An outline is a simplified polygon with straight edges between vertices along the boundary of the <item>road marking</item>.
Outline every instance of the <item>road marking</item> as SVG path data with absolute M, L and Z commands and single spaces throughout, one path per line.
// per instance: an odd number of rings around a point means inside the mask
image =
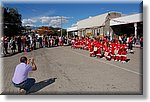
M 95 59 L 93 58 L 80 53 L 75 51 L 70 51 L 79 55 L 81 55 L 88 58 L 95 60 L 99 62 L 107 64 L 118 68 L 132 73 L 139 75 L 144 75 L 140 73 L 132 70 L 130 70 L 126 68 L 121 67 L 113 64 L 102 61 L 103 60 Z M 66 49 L 65 48 L 65 50 L 66 50 Z M 68 50 L 67 49 L 67 51 L 68 51 Z

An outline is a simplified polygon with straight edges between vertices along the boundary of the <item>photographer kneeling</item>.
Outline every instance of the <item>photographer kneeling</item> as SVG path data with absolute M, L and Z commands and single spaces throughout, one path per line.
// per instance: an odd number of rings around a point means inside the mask
M 33 58 L 29 59 L 26 59 L 28 58 L 24 56 L 20 58 L 20 64 L 17 65 L 15 70 L 14 75 L 12 79 L 12 84 L 13 82 L 14 86 L 19 88 L 20 93 L 24 93 L 28 92 L 31 87 L 35 84 L 35 79 L 33 78 L 28 78 L 28 74 L 30 71 L 34 71 L 38 69 L 37 68 Z M 31 66 L 30 64 L 31 61 Z

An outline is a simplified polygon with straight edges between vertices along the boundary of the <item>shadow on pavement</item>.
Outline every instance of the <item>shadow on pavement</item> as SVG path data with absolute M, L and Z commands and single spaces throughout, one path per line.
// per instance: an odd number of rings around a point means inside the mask
M 51 84 L 54 83 L 57 78 L 53 78 L 45 80 L 35 83 L 34 86 L 33 85 L 27 94 L 34 93 L 38 91 Z
M 129 62 L 130 60 L 131 59 L 127 59 L 126 62 Z

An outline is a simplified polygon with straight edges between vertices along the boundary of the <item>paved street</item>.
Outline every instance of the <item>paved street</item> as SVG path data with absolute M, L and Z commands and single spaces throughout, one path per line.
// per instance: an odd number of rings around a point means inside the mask
M 135 48 L 135 53 L 133 54 L 128 54 L 127 56 L 130 60 L 126 63 L 117 62 L 113 61 L 107 61 L 104 59 L 100 59 L 93 57 L 89 57 L 89 52 L 84 50 L 76 49 L 72 49 L 68 46 L 64 47 L 44 48 L 38 49 L 28 53 L 28 57 L 34 56 L 35 60 L 36 64 L 37 64 L 38 70 L 34 72 L 31 72 L 29 76 L 34 78 L 36 79 L 36 83 L 32 88 L 30 93 L 28 94 L 142 94 L 142 50 L 139 48 Z M 17 89 L 12 85 L 11 80 L 15 67 L 19 62 L 19 58 L 23 55 L 27 55 L 23 52 L 12 56 L 0 58 L 3 60 L 3 73 L 4 79 L 3 77 L 4 85 L 4 90 L 3 94 L 17 94 Z

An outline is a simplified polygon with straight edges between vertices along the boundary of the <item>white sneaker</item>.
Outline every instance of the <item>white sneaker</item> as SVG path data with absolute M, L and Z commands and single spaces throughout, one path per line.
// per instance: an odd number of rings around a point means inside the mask
M 22 89 L 19 89 L 19 94 L 25 95 L 26 94 L 26 90 Z
M 122 63 L 126 63 L 126 61 L 122 61 Z

